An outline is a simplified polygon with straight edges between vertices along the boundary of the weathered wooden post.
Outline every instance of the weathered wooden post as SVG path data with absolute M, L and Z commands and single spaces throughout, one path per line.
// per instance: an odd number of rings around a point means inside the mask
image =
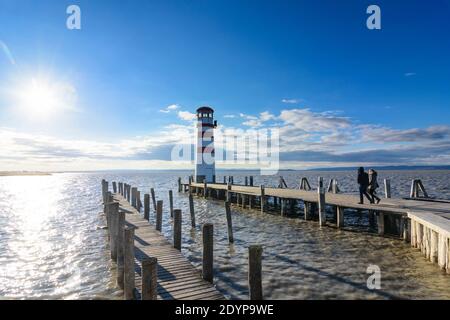
M 150 189 L 153 205 L 155 213 L 157 209 L 157 204 L 155 194 L 154 188 L 152 188 Z
M 172 219 L 173 217 L 173 212 L 174 208 L 173 205 L 173 194 L 172 190 L 169 190 L 169 203 L 170 215 Z
M 124 287 L 124 239 L 125 217 L 125 212 L 123 211 L 119 211 L 118 213 L 118 217 L 117 238 L 117 284 L 122 290 Z
M 204 186 L 203 190 L 204 192 L 204 198 L 207 198 L 207 185 L 206 178 L 203 182 Z
M 282 198 L 280 199 L 281 205 L 281 216 L 285 216 L 286 214 L 286 199 Z
M 112 184 L 113 189 L 113 193 L 117 193 L 117 185 L 115 181 L 113 181 Z
M 230 202 L 231 200 L 231 184 L 229 181 L 227 185 L 226 197 L 226 201 Z
M 178 209 L 174 209 L 173 229 L 173 244 L 175 249 L 181 250 L 182 229 L 182 211 Z
M 249 296 L 250 300 L 263 300 L 262 279 L 262 254 L 263 250 L 261 245 L 253 245 L 249 247 L 248 266 L 248 276 L 249 292 Z
M 108 208 L 110 223 L 110 242 L 111 258 L 113 261 L 117 261 L 117 245 L 118 245 L 117 241 L 118 235 L 117 236 L 118 225 L 118 221 L 119 203 L 115 202 L 114 203 L 110 203 L 108 204 L 109 208 Z
M 138 212 L 140 212 L 142 204 L 141 201 L 140 195 L 140 191 L 138 190 L 136 190 L 136 208 Z
M 192 228 L 195 228 L 196 226 L 195 218 L 194 205 L 193 198 L 192 194 L 189 194 L 189 204 L 191 220 L 191 224 Z
M 162 229 L 162 218 L 163 206 L 163 202 L 164 201 L 160 200 L 158 201 L 157 202 L 156 219 L 156 229 L 157 231 L 161 231 Z
M 323 186 L 323 179 L 324 178 L 320 177 L 318 179 L 318 190 L 317 188 L 318 195 L 318 199 L 319 219 L 319 224 L 320 226 L 324 226 L 326 222 L 325 211 L 325 194 Z
M 150 210 L 150 195 L 148 194 L 144 194 L 144 219 L 148 221 L 149 220 Z
M 232 219 L 230 207 L 230 204 L 227 200 L 225 203 L 226 215 L 227 223 L 228 237 L 229 243 L 233 243 L 234 242 L 232 226 Z
M 338 228 L 342 228 L 344 225 L 344 207 L 336 206 L 335 207 L 336 212 L 337 226 Z M 339 191 L 336 179 L 332 179 L 332 192 L 333 194 L 337 194 Z
M 383 212 L 378 212 L 377 214 L 377 218 L 378 234 L 383 235 L 385 232 L 385 216 Z
M 306 201 L 304 201 L 304 220 L 308 220 L 310 219 L 311 211 L 311 203 Z
M 250 179 L 250 186 L 254 186 L 254 181 L 253 176 L 250 176 L 249 181 Z
M 384 186 L 385 198 L 391 198 L 391 188 L 390 179 L 384 179 Z
M 248 186 L 248 178 L 249 177 L 245 176 L 245 186 Z
M 178 192 L 181 192 L 182 190 L 181 176 L 180 178 L 179 176 L 178 181 Z
M 261 213 L 264 213 L 265 201 L 266 203 L 265 196 L 265 190 L 264 185 L 261 185 L 260 188 L 260 205 Z
M 157 258 L 153 257 L 148 258 L 144 258 L 141 264 L 142 276 L 142 289 L 141 287 L 142 295 L 142 300 L 157 300 L 157 271 L 158 269 Z
M 202 275 L 203 279 L 213 284 L 213 224 L 207 223 L 204 224 L 202 229 L 203 233 L 203 252 L 202 271 Z
M 124 299 L 129 300 L 134 299 L 135 279 L 135 275 L 134 260 L 135 256 L 134 251 L 134 234 L 135 230 L 134 227 L 125 227 L 124 230 Z
M 131 190 L 132 204 L 131 202 L 132 207 L 137 208 L 137 188 L 135 187 L 134 186 Z

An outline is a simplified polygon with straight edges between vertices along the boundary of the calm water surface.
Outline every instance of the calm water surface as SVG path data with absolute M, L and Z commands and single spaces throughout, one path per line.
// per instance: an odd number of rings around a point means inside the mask
M 175 207 L 183 209 L 183 253 L 197 268 L 201 267 L 201 223 L 214 222 L 215 250 L 215 284 L 228 298 L 247 299 L 247 249 L 250 244 L 262 244 L 264 248 L 263 265 L 263 280 L 264 294 L 267 299 L 374 299 L 399 298 L 450 299 L 450 276 L 440 272 L 436 265 L 426 262 L 421 253 L 399 240 L 379 237 L 369 230 L 367 215 L 346 211 L 346 231 L 328 227 L 320 229 L 315 221 L 304 222 L 296 217 L 284 218 L 275 215 L 234 208 L 232 213 L 235 241 L 234 245 L 228 245 L 223 202 L 195 198 L 197 229 L 190 228 L 187 195 L 177 193 L 177 177 L 186 178 L 192 172 L 148 172 L 70 173 L 36 177 L 0 177 L 0 298 L 77 299 L 121 299 L 121 292 L 116 289 L 112 277 L 114 270 L 109 258 L 104 218 L 101 214 L 100 183 L 102 178 L 112 181 L 124 181 L 140 188 L 142 197 L 151 187 L 155 188 L 157 198 L 164 201 L 163 234 L 171 240 L 171 222 L 168 212 L 168 190 L 173 189 Z M 430 195 L 450 199 L 450 171 L 379 171 L 379 179 L 391 178 L 393 196 L 407 196 L 412 178 L 421 178 Z M 300 177 L 307 176 L 313 188 L 320 174 L 326 181 L 332 177 L 338 179 L 341 191 L 353 193 L 357 191 L 354 172 L 281 172 L 290 187 L 298 187 Z M 381 268 L 381 290 L 371 291 L 366 288 L 366 269 L 373 263 Z M 245 175 L 255 175 L 255 184 L 277 185 L 277 177 L 257 177 L 254 173 L 236 172 L 222 172 L 217 179 L 221 180 L 223 175 L 233 174 L 236 183 L 242 182 Z M 155 215 L 151 211 L 151 222 Z

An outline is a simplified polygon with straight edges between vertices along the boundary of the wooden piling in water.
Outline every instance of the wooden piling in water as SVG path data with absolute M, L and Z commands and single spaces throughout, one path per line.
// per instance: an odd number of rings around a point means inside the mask
M 249 253 L 248 258 L 248 276 L 249 292 L 249 296 L 250 300 L 263 300 L 262 277 L 262 254 L 263 250 L 261 245 L 251 245 L 248 250 Z
M 140 191 L 138 190 L 136 190 L 136 208 L 138 212 L 142 212 L 141 211 L 142 204 L 140 196 Z
M 118 224 L 116 229 L 117 235 L 117 284 L 120 289 L 124 289 L 124 239 L 125 217 L 125 212 L 119 210 L 118 215 L 118 221 L 117 219 Z
M 391 198 L 391 186 L 390 179 L 384 179 L 384 188 L 385 198 Z
M 170 217 L 173 218 L 173 213 L 174 209 L 173 204 L 173 194 L 172 190 L 169 190 L 169 203 Z
M 325 211 L 325 205 L 326 207 L 325 200 L 325 194 L 323 186 L 323 178 L 319 176 L 318 181 L 318 190 L 317 188 L 318 196 L 318 202 L 319 220 L 319 224 L 320 226 L 324 226 L 326 222 Z
M 189 207 L 190 211 L 191 223 L 192 228 L 195 228 L 196 226 L 195 216 L 194 205 L 193 198 L 192 194 L 189 194 Z
M 138 188 L 134 187 L 132 188 L 131 189 L 131 204 L 136 210 L 137 208 L 137 189 Z
M 113 181 L 112 184 L 113 189 L 113 193 L 117 193 L 117 185 L 115 181 Z
M 181 176 L 180 178 L 179 176 L 178 181 L 178 192 L 181 192 L 182 190 Z
M 157 204 L 155 194 L 154 188 L 151 188 L 150 191 L 152 199 L 154 211 L 156 212 L 157 208 Z
M 148 221 L 150 217 L 150 195 L 148 194 L 144 194 L 144 219 Z
M 266 203 L 265 196 L 265 192 L 264 185 L 261 185 L 260 188 L 260 207 L 261 213 L 264 213 L 265 203 Z
M 156 223 L 155 224 L 156 230 L 161 231 L 162 229 L 162 222 L 163 206 L 163 202 L 164 201 L 161 200 L 157 201 L 156 219 Z
M 173 229 L 173 245 L 175 249 L 181 250 L 182 230 L 182 211 L 178 209 L 174 209 Z
M 231 213 L 230 204 L 227 200 L 225 203 L 226 215 L 227 225 L 228 237 L 229 243 L 234 243 L 233 231 L 232 228 L 232 218 Z
M 254 181 L 253 176 L 250 176 L 249 178 L 250 182 L 250 186 L 254 186 Z
M 203 250 L 202 273 L 203 279 L 213 284 L 213 224 L 207 223 L 204 224 L 202 230 Z
M 113 261 L 117 261 L 117 247 L 118 245 L 117 240 L 118 236 L 117 232 L 118 228 L 118 219 L 119 207 L 119 203 L 114 202 L 112 202 L 108 204 L 109 208 L 108 208 L 110 223 L 110 242 L 111 258 Z
M 158 269 L 157 258 L 153 257 L 148 258 L 144 258 L 141 264 L 142 280 L 142 286 L 141 290 L 142 300 L 157 300 L 157 271 Z
M 124 296 L 125 300 L 130 300 L 134 299 L 135 279 L 135 275 L 134 260 L 135 256 L 134 251 L 134 234 L 135 230 L 134 227 L 125 227 L 124 230 Z

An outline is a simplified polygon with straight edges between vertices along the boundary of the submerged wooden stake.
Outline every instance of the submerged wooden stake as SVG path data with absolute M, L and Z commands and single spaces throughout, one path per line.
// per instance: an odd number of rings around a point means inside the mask
M 173 229 L 173 243 L 175 249 L 181 250 L 182 229 L 182 211 L 178 209 L 174 209 Z
M 213 224 L 207 223 L 204 224 L 202 229 L 203 237 L 203 252 L 202 271 L 202 275 L 203 279 L 213 284 Z
M 134 231 L 135 233 L 134 227 L 125 227 L 124 232 L 124 296 L 125 300 L 130 300 L 134 299 L 135 280 L 135 276 L 134 259 L 135 258 L 134 251 Z
M 227 223 L 228 237 L 229 243 L 233 243 L 234 242 L 232 226 L 232 219 L 230 207 L 230 203 L 228 202 L 229 201 L 225 202 L 226 215 Z
M 156 197 L 155 196 L 155 192 L 153 188 L 151 188 L 150 191 L 152 199 L 154 209 L 155 213 L 157 209 Z
M 150 212 L 150 195 L 148 194 L 144 194 L 144 219 L 149 220 Z
M 248 250 L 249 254 L 248 259 L 248 276 L 249 292 L 249 296 L 250 300 L 263 300 L 262 277 L 262 254 L 263 250 L 261 245 L 251 245 Z
M 169 205 L 170 215 L 172 219 L 173 217 L 173 212 L 174 208 L 173 207 L 173 194 L 172 190 L 169 190 Z
M 141 265 L 142 275 L 142 286 L 141 290 L 142 292 L 142 300 L 157 300 L 157 271 L 158 269 L 157 258 L 153 257 L 149 257 L 151 258 L 146 258 L 142 261 Z
M 119 288 L 123 289 L 124 287 L 124 239 L 125 217 L 125 212 L 119 210 L 118 215 L 117 238 L 117 244 L 118 242 L 117 249 L 117 284 Z
M 163 206 L 163 202 L 164 201 L 161 200 L 157 201 L 156 219 L 156 230 L 161 231 L 162 229 L 162 220 Z
M 192 228 L 195 228 L 196 226 L 195 218 L 194 205 L 193 198 L 192 194 L 189 194 L 189 204 L 191 220 L 191 224 Z

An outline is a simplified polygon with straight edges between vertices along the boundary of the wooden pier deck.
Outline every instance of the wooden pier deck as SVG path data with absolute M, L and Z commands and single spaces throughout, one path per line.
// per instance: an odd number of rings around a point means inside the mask
M 195 183 L 190 179 L 189 183 L 182 183 L 179 178 L 179 191 L 182 191 L 229 201 L 245 208 L 259 208 L 262 213 L 268 211 L 269 199 L 273 199 L 271 205 L 272 210 L 280 210 L 281 216 L 289 212 L 298 212 L 298 202 L 304 202 L 304 219 L 309 220 L 317 213 L 319 217 L 319 224 L 323 226 L 330 223 L 326 221 L 325 206 L 331 206 L 336 217 L 336 225 L 338 229 L 344 227 L 344 209 L 353 209 L 369 212 L 369 218 L 375 218 L 379 234 L 384 235 L 386 230 L 392 230 L 415 248 L 420 249 L 424 256 L 430 261 L 438 264 L 441 269 L 450 274 L 450 201 L 425 198 L 382 198 L 380 204 L 359 204 L 359 196 L 334 192 L 325 192 L 324 187 L 313 190 L 280 188 L 246 185 L 237 185 L 230 183 Z M 415 190 L 414 181 L 411 190 Z
M 222 300 L 226 298 L 216 289 L 214 285 L 208 282 L 203 279 L 200 272 L 157 230 L 121 195 L 117 193 L 113 195 L 114 202 L 119 202 L 119 210 L 125 211 L 125 224 L 136 228 L 134 241 L 135 249 L 135 298 L 140 300 L 141 294 L 141 264 L 144 259 L 150 257 L 156 257 L 158 265 L 157 278 L 157 300 L 170 300 L 174 299 L 187 300 Z

